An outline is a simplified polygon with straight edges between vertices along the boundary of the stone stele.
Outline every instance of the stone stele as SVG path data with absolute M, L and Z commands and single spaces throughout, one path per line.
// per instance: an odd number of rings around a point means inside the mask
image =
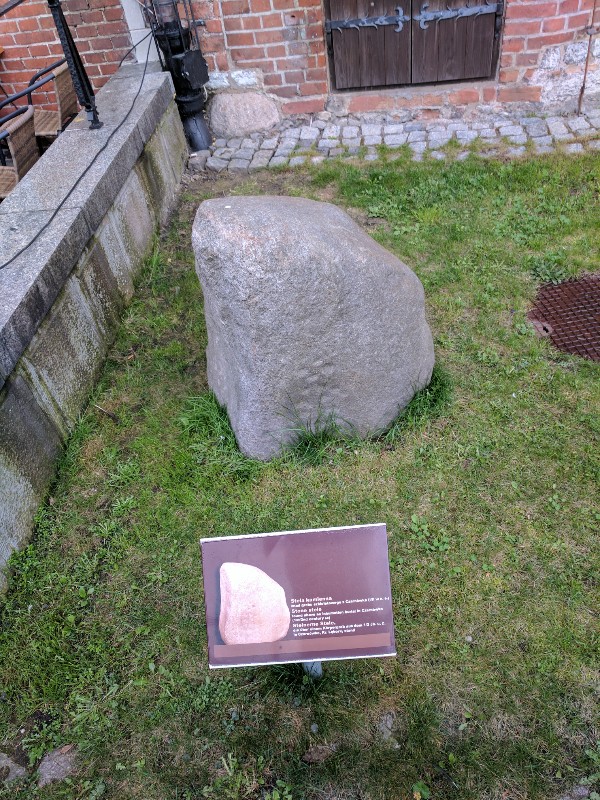
M 210 103 L 209 112 L 209 123 L 211 131 L 217 136 L 228 138 L 242 137 L 254 132 L 265 131 L 270 129 L 278 124 L 280 120 L 278 108 L 275 102 L 264 95 L 257 92 L 218 92 Z
M 257 567 L 243 563 L 227 562 L 220 567 L 220 602 L 219 631 L 225 644 L 230 645 L 273 642 L 282 638 L 287 634 L 290 623 L 290 614 L 283 587 L 263 571 Z
M 294 442 L 300 430 L 313 429 L 329 419 L 363 438 L 385 430 L 416 393 L 430 382 L 434 361 L 432 336 L 425 317 L 423 288 L 418 278 L 405 264 L 369 237 L 345 212 L 333 205 L 300 198 L 248 196 L 211 199 L 200 204 L 192 230 L 196 267 L 203 290 L 208 337 L 207 359 L 208 381 L 221 405 L 226 407 L 240 449 L 248 456 L 265 460 L 278 455 L 283 445 Z

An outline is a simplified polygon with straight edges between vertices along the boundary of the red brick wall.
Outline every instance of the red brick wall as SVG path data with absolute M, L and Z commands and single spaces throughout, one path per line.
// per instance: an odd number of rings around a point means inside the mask
M 321 0 L 221 0 L 222 17 L 219 15 L 219 3 L 205 2 L 198 4 L 198 15 L 206 20 L 206 28 L 201 35 L 201 45 L 211 70 L 257 69 L 262 71 L 266 90 L 282 99 L 284 113 L 295 113 L 322 110 L 328 89 L 328 74 Z
M 206 27 L 201 34 L 203 48 L 211 70 L 258 69 L 263 71 L 265 90 L 282 98 L 284 113 L 310 112 L 322 109 L 327 97 L 329 79 L 323 27 L 322 0 L 221 0 L 222 17 L 217 0 L 201 0 L 197 5 L 198 15 L 206 20 Z M 429 108 L 448 103 L 465 105 L 473 103 L 540 101 L 542 88 L 532 83 L 533 75 L 546 48 L 587 38 L 583 31 L 590 23 L 593 0 L 507 0 L 497 81 L 466 83 L 447 91 L 442 83 L 436 87 L 415 88 L 407 99 L 388 100 L 390 95 L 373 91 L 359 93 L 347 103 L 350 110 L 360 111 L 381 110 L 392 107 L 418 106 L 421 101 Z
M 9 93 L 20 91 L 26 87 L 32 75 L 63 56 L 53 19 L 45 2 L 41 0 L 27 0 L 0 18 L 0 46 L 5 49 L 0 59 L 0 85 Z M 64 0 L 63 7 L 67 21 L 95 90 L 99 89 L 115 71 L 120 60 L 132 44 L 120 0 Z M 54 97 L 51 83 L 48 83 L 48 91 L 44 92 L 45 87 L 34 94 L 34 103 L 49 109 L 53 108 Z M 0 100 L 5 98 L 0 91 Z M 24 98 L 18 103 L 26 103 Z
M 546 48 L 569 43 L 581 39 L 585 29 L 590 23 L 594 0 L 508 0 L 504 25 L 498 77 L 499 83 L 497 98 L 500 102 L 523 101 L 540 101 L 542 87 L 531 82 L 542 53 Z

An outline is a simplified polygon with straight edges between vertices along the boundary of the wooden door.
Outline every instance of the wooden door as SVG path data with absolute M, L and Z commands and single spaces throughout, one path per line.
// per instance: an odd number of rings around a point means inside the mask
M 490 77 L 492 73 L 492 63 L 496 22 L 496 14 L 487 13 L 476 16 L 455 16 L 451 18 L 427 21 L 418 17 L 424 14 L 465 9 L 465 0 L 428 0 L 415 14 L 415 0 L 411 24 L 412 40 L 412 69 L 411 82 L 414 84 Z
M 436 82 L 491 77 L 493 69 L 497 23 L 502 11 L 501 2 L 469 6 L 467 0 L 397 0 L 330 0 L 326 25 L 333 64 L 334 83 L 337 89 L 363 88 Z
M 331 40 L 336 89 L 361 88 L 410 83 L 411 61 L 411 42 L 410 23 L 398 23 L 377 24 L 378 19 L 398 17 L 396 0 L 330 0 L 330 12 Z M 372 20 L 371 24 L 360 27 L 335 28 L 335 21 L 347 22 L 359 19 Z

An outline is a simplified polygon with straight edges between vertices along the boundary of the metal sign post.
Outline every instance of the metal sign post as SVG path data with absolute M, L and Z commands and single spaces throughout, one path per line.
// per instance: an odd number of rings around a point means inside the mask
M 322 661 L 312 661 L 310 662 L 302 662 L 303 669 L 311 679 L 316 680 L 321 679 L 323 675 Z

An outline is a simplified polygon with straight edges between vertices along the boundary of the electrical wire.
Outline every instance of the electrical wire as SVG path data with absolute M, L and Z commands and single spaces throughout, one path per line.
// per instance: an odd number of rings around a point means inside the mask
M 64 205 L 94 164 L 100 155 L 104 152 L 115 135 L 125 123 L 133 110 L 135 104 L 141 92 L 147 70 L 149 60 L 150 48 L 147 49 L 143 73 L 140 83 L 131 105 L 125 116 L 109 135 L 105 143 L 98 151 L 94 157 L 53 212 L 49 219 L 30 241 L 25 245 L 7 261 L 0 265 L 0 270 L 9 266 L 30 247 L 34 244 L 51 223 L 52 223 Z M 118 67 L 119 69 L 125 60 L 137 46 L 147 39 L 152 35 L 152 30 L 128 50 L 119 63 Z

